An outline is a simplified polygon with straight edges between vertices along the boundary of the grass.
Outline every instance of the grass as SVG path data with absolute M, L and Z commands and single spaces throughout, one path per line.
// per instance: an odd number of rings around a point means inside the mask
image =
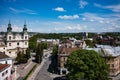
M 27 80 L 27 79 L 34 70 L 36 69 L 37 65 L 38 64 L 34 65 L 27 75 L 25 76 L 23 80 Z

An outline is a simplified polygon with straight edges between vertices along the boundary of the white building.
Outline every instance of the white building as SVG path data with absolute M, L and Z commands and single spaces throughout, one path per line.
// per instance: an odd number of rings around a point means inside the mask
M 13 58 L 15 58 L 16 57 L 18 52 L 20 51 L 24 51 L 25 52 L 28 47 L 28 41 L 29 37 L 27 31 L 26 24 L 24 24 L 24 27 L 22 32 L 15 32 L 17 33 L 13 32 L 12 31 L 11 23 L 9 22 L 6 34 L 5 35 L 1 35 L 0 39 L 1 37 L 0 42 L 0 51 L 5 53 L 7 55 Z
M 9 57 L 3 53 L 0 52 L 0 80 L 15 80 L 15 74 L 14 69 L 12 65 L 12 58 Z
M 37 39 L 37 43 L 39 43 L 43 42 L 47 43 L 49 49 L 50 48 L 54 46 L 52 45 L 59 45 L 59 41 L 60 43 L 59 39 Z

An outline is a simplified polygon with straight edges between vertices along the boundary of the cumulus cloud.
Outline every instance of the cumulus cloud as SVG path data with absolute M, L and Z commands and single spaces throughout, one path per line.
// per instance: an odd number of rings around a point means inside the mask
M 111 5 L 105 6 L 95 3 L 94 2 L 94 6 L 101 8 L 112 10 L 114 12 L 120 12 L 120 4 L 115 5 Z
M 54 8 L 53 10 L 61 12 L 65 12 L 66 10 L 65 9 L 61 7 L 56 7 L 58 8 Z
M 79 4 L 80 8 L 84 8 L 88 3 L 87 1 L 81 0 L 79 2 Z
M 63 19 L 78 19 L 79 17 L 79 15 L 75 14 L 77 15 L 68 15 L 58 16 L 58 18 Z

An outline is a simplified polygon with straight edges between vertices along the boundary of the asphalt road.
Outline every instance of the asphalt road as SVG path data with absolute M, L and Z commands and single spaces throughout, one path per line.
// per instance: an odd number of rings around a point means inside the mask
M 50 56 L 49 58 L 46 58 L 46 60 L 44 64 L 38 73 L 35 79 L 36 80 L 53 80 L 52 76 L 53 75 L 46 70 L 48 69 L 51 62 Z

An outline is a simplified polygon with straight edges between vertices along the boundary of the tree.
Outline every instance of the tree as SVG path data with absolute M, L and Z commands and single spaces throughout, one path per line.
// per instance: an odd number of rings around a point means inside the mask
M 53 53 L 51 60 L 52 58 L 51 62 L 52 61 L 49 67 L 49 71 L 55 73 L 57 73 L 57 63 L 58 63 L 57 59 L 58 55 L 57 57 L 58 51 L 58 45 L 54 45 L 53 48 L 52 55 Z
M 92 50 L 79 50 L 72 52 L 72 54 L 68 57 L 67 61 L 66 66 L 69 72 L 67 75 L 67 77 L 71 80 L 108 80 L 109 70 L 109 66 L 106 64 L 104 59 L 96 52 Z
M 43 49 L 47 49 L 48 46 L 46 42 L 42 42 L 41 44 L 43 48 Z
M 85 43 L 90 47 L 94 47 L 94 45 L 91 40 L 85 40 Z
M 28 47 L 26 51 L 25 57 L 28 59 L 30 58 L 30 49 Z
M 28 59 L 26 57 L 24 53 L 20 51 L 21 52 L 18 52 L 16 59 L 17 63 L 26 63 Z
M 53 54 L 54 56 L 57 55 L 58 51 L 58 45 L 54 45 L 53 48 Z
M 40 42 L 37 47 L 35 59 L 37 63 L 41 63 L 43 54 L 43 48 Z

